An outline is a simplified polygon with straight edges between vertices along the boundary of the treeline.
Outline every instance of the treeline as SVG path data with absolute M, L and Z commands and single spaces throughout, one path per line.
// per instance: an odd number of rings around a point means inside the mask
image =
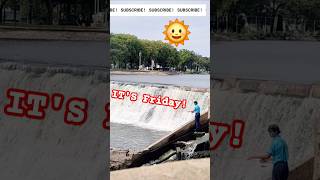
M 216 32 L 234 32 L 241 33 L 251 31 L 259 31 L 273 34 L 279 32 L 309 32 L 316 33 L 320 31 L 320 0 L 242 0 L 216 0 L 215 3 L 211 3 L 212 15 L 211 19 L 212 21 L 212 30 Z
M 210 61 L 208 57 L 203 57 L 197 54 L 193 51 L 188 50 L 184 49 L 179 51 L 174 47 L 167 43 L 159 41 L 147 40 L 143 40 L 139 39 L 135 36 L 127 34 L 111 34 L 111 56 L 112 64 L 113 68 L 118 69 L 139 69 L 139 52 L 141 55 L 141 64 L 145 67 L 151 67 L 152 61 L 162 67 L 162 69 L 181 71 L 191 71 L 195 72 L 204 71 L 209 71 L 210 65 Z
M 89 26 L 93 22 L 92 15 L 98 12 L 106 11 L 105 10 L 107 7 L 107 1 L 105 0 L 44 0 L 0 0 L 0 24 L 8 23 L 13 22 L 17 23 L 41 25 L 81 25 Z

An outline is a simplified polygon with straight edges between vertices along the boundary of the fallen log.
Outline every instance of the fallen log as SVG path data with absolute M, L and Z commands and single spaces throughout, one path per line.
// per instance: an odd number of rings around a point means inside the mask
M 180 128 L 177 129 L 171 133 L 165 136 L 159 140 L 149 146 L 141 152 L 135 155 L 132 159 L 132 163 L 130 167 L 138 167 L 149 162 L 158 158 L 164 153 L 170 149 L 174 149 L 175 144 L 174 143 L 178 141 L 185 141 L 193 139 L 195 139 L 194 131 L 195 125 L 194 120 L 192 120 L 184 125 Z M 201 115 L 200 120 L 201 127 L 200 130 L 203 131 L 208 132 L 208 127 L 209 117 L 208 112 L 206 112 Z

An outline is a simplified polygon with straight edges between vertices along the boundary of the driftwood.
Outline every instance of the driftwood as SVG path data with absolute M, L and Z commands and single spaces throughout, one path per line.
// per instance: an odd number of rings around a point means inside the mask
M 164 153 L 170 149 L 175 149 L 175 143 L 178 141 L 185 141 L 194 138 L 194 129 L 195 125 L 194 120 L 187 123 L 180 128 L 176 130 L 164 137 L 152 144 L 144 150 L 138 154 L 137 154 L 133 157 L 131 167 L 137 167 L 142 165 L 152 160 L 154 160 L 161 156 Z M 206 131 L 208 131 L 208 127 L 209 117 L 208 112 L 203 113 L 200 118 L 201 130 Z

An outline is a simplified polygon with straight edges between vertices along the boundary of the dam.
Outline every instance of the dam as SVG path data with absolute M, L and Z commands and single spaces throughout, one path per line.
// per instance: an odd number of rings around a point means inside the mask
M 71 36 L 65 36 L 68 32 L 58 31 L 60 32 L 49 32 L 55 39 L 48 39 L 40 37 L 33 32 L 27 39 L 0 39 L 0 47 L 0 106 L 1 110 L 0 117 L 0 179 L 23 179 L 27 180 L 40 179 L 72 179 L 105 179 L 108 174 L 108 161 L 109 131 L 103 128 L 102 124 L 106 116 L 104 108 L 109 101 L 108 93 L 109 76 L 106 72 L 106 57 L 104 40 L 92 40 L 96 33 L 89 33 L 91 38 L 73 40 Z M 55 93 L 63 94 L 66 100 L 74 97 L 88 100 L 88 117 L 85 124 L 78 126 L 69 125 L 64 122 L 64 109 L 57 111 L 51 108 L 46 108 L 46 117 L 42 120 L 36 120 L 31 118 L 10 116 L 4 113 L 4 108 L 9 102 L 6 93 L 10 87 L 27 91 L 43 92 L 51 95 Z M 91 55 L 95 57 L 93 61 L 86 53 L 87 47 L 92 47 Z M 58 38 L 61 33 L 66 38 Z M 38 34 L 46 35 L 45 30 Z M 30 31 L 24 31 L 24 37 Z M 82 38 L 82 32 L 76 33 Z M 101 37 L 105 37 L 106 33 L 101 33 Z M 40 38 L 34 41 L 34 35 Z M 63 106 L 67 105 L 65 100 Z
M 263 154 L 269 149 L 271 141 L 267 131 L 268 124 L 279 124 L 281 131 L 281 136 L 287 141 L 289 149 L 289 180 L 296 180 L 300 179 L 313 180 L 319 180 L 319 140 L 319 109 L 320 105 L 319 92 L 319 71 L 317 70 L 319 57 L 317 50 L 319 46 L 318 42 L 271 41 L 247 41 L 225 42 L 215 42 L 212 49 L 215 70 L 211 78 L 211 102 L 212 122 L 230 123 L 234 119 L 242 119 L 246 125 L 243 137 L 243 145 L 238 149 L 230 148 L 227 143 L 222 143 L 219 148 L 211 152 L 211 178 L 222 180 L 271 180 L 272 163 L 261 164 L 259 161 L 247 160 L 248 156 Z M 209 128 L 212 133 L 215 129 Z
M 2 110 L 8 102 L 5 93 L 8 88 L 16 88 L 26 90 L 45 92 L 50 94 L 55 93 L 61 93 L 66 97 L 80 97 L 85 98 L 90 102 L 88 112 L 88 120 L 83 126 L 79 127 L 71 126 L 64 123 L 64 118 L 63 111 L 57 112 L 51 109 L 46 110 L 47 117 L 41 121 L 28 118 L 22 118 L 9 116 L 1 112 L 0 116 L 1 152 L 2 156 L 0 157 L 1 165 L 0 175 L 1 179 L 19 179 L 18 177 L 26 179 L 37 179 L 41 177 L 45 178 L 49 175 L 58 179 L 71 178 L 83 179 L 82 175 L 77 172 L 86 170 L 85 174 L 87 178 L 103 179 L 106 173 L 105 170 L 107 157 L 98 156 L 106 153 L 105 145 L 108 144 L 108 131 L 102 128 L 102 122 L 105 116 L 103 109 L 108 97 L 100 95 L 106 93 L 107 80 L 104 72 L 85 70 L 69 67 L 45 67 L 8 62 L 6 63 L 2 62 L 0 65 L 0 74 L 1 78 L 0 87 L 1 91 L 0 100 L 0 106 Z M 82 164 L 81 166 L 77 166 L 70 168 L 75 163 Z M 61 171 L 53 176 L 52 171 Z M 17 173 L 11 173 L 11 169 L 16 169 Z M 36 162 L 31 167 L 29 162 Z M 74 88 L 80 89 L 74 92 Z M 64 171 L 68 168 L 68 172 Z
M 193 123 L 194 114 L 187 111 L 193 110 L 193 101 L 197 101 L 201 107 L 203 112 L 208 112 L 210 99 L 209 97 L 210 93 L 206 88 L 181 87 L 172 85 L 153 84 L 126 82 L 120 82 L 112 81 L 110 85 L 110 91 L 115 90 L 123 90 L 138 93 L 138 100 L 133 102 L 128 99 L 122 100 L 111 98 L 111 130 L 111 147 L 125 149 L 130 147 L 137 150 L 142 150 L 165 135 L 181 127 L 187 123 L 192 121 Z M 185 99 L 187 103 L 185 108 L 181 107 L 177 109 L 171 107 L 154 104 L 142 103 L 142 94 L 149 94 L 157 96 L 169 97 L 176 99 Z M 121 127 L 128 127 L 127 131 L 121 131 Z M 136 143 L 136 147 L 131 145 Z M 125 137 L 130 137 L 130 139 L 126 139 Z M 127 143 L 127 147 L 123 146 Z
M 292 170 L 297 168 L 314 157 L 315 153 L 314 145 L 316 141 L 315 124 L 318 120 L 319 114 L 319 107 L 320 101 L 317 93 L 319 90 L 317 86 L 299 85 L 295 85 L 286 83 L 267 81 L 243 80 L 221 80 L 217 81 L 213 92 L 216 105 L 213 113 L 217 119 L 222 119 L 224 123 L 230 121 L 236 117 L 244 120 L 246 124 L 246 128 L 244 136 L 244 145 L 238 150 L 233 150 L 223 144 L 220 149 L 212 153 L 213 167 L 217 168 L 214 176 L 223 179 L 266 179 L 271 178 L 272 164 L 261 165 L 258 161 L 249 161 L 245 159 L 252 155 L 266 152 L 269 148 L 271 140 L 267 132 L 267 128 L 269 124 L 278 124 L 282 130 L 281 135 L 287 141 L 289 148 L 289 168 Z M 220 173 L 223 169 L 238 169 L 230 173 Z

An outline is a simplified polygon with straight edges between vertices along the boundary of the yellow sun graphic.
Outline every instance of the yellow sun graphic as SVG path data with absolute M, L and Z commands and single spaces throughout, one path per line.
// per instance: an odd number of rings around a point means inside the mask
M 184 24 L 184 21 L 180 21 L 177 19 L 173 20 L 175 21 L 169 21 L 169 25 L 165 25 L 165 31 L 163 31 L 163 33 L 165 36 L 165 40 L 168 40 L 170 44 L 174 44 L 177 46 L 180 44 L 184 45 L 184 41 L 189 39 L 188 35 L 192 33 L 188 30 L 189 28 L 189 26 Z

